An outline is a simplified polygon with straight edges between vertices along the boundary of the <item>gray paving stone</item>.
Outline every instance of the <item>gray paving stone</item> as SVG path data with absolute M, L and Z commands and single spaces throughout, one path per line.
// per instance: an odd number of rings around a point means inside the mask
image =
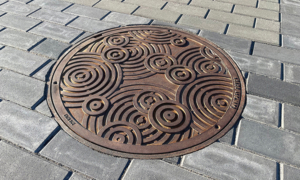
M 73 173 L 69 180 L 87 180 L 87 179 L 77 174 Z
M 34 0 L 30 2 L 29 5 L 34 5 L 39 6 L 43 8 L 50 9 L 58 11 L 60 11 L 71 5 L 72 3 L 67 2 L 59 0 Z
M 0 51 L 0 57 L 1 61 L 0 62 L 0 66 L 17 72 L 24 74 L 29 76 L 34 70 L 38 68 L 45 63 L 48 59 L 48 58 L 41 57 L 30 53 L 13 48 L 9 47 L 6 47 L 1 50 Z
M 112 157 L 114 156 L 109 156 L 95 151 L 88 147 L 80 143 L 71 137 L 61 130 L 47 145 L 41 152 L 42 155 L 47 157 L 55 161 L 63 164 L 85 174 L 92 177 L 99 179 L 118 179 L 120 176 L 128 161 L 127 159 Z
M 260 1 L 258 4 L 258 8 L 271 10 L 276 11 L 278 12 L 279 10 L 279 4 L 278 2 L 276 3 L 265 1 Z
M 183 15 L 178 22 L 178 24 L 183 25 L 199 28 L 202 30 L 202 29 L 216 32 L 221 33 L 223 33 L 225 29 L 226 25 L 227 24 L 222 22 L 206 19 L 200 18 L 200 17 L 185 15 Z
M 100 19 L 110 12 L 107 10 L 85 6 L 80 5 L 76 4 L 75 4 L 63 11 L 65 13 L 69 13 L 81 16 L 83 16 L 96 19 Z
M 242 115 L 244 118 L 251 119 L 259 121 L 273 125 L 278 126 L 279 118 L 279 103 L 278 103 L 275 101 L 247 94 L 247 102 Z
M 281 30 L 282 34 L 295 36 L 300 37 L 299 31 L 300 27 L 300 18 L 297 16 L 295 16 L 287 14 L 282 14 Z
M 0 16 L 1 16 L 7 12 L 5 12 L 0 10 Z M 0 3 L 1 5 L 1 0 Z
M 228 53 L 233 57 L 234 60 L 238 65 L 241 69 L 241 70 L 249 72 L 253 72 L 257 74 L 264 75 L 277 78 L 280 79 L 282 70 L 281 69 L 281 63 L 275 60 L 273 60 L 261 57 L 233 52 Z
M 295 37 L 284 35 L 282 35 L 282 42 L 283 40 L 282 46 L 286 48 L 289 48 L 300 49 L 300 39 L 299 37 Z
M 254 8 L 240 5 L 235 5 L 234 11 L 232 12 L 239 14 L 261 18 L 273 20 L 277 21 L 279 20 L 279 16 L 278 12 L 274 11 L 267 10 L 263 9 Z
M 291 5 L 300 6 L 300 2 L 297 0 L 281 0 L 280 4 L 287 4 Z
M 38 100 L 44 96 L 44 91 L 45 83 L 41 81 L 22 75 L 8 70 L 3 70 L 1 71 L 0 72 L 0 97 L 14 102 L 26 107 L 31 108 Z
M 65 43 L 61 42 L 51 39 L 47 39 L 40 44 L 30 51 L 36 53 L 41 54 L 54 59 L 58 59 L 58 58 L 64 51 L 70 47 L 70 44 Z
M 10 1 L 6 3 L 1 5 L 0 8 L 0 10 L 7 12 L 9 12 L 23 15 L 25 16 L 37 10 L 38 9 L 40 8 L 36 6 L 32 6 L 25 4 L 13 1 Z
M 249 54 L 251 43 L 251 41 L 235 37 L 225 35 L 213 32 L 202 30 L 199 35 L 215 43 L 222 48 L 223 48 L 226 50 L 239 52 L 247 54 Z
M 287 180 L 298 180 L 300 176 L 300 169 L 295 168 L 287 165 L 284 165 L 284 173 L 283 171 L 284 179 Z
M 138 6 L 138 5 L 131 4 L 127 3 L 123 3 L 119 1 L 120 2 L 116 1 L 106 0 L 102 0 L 94 6 L 93 7 L 104 9 L 111 11 L 113 11 L 123 13 L 130 14 L 139 7 Z
M 32 0 L 12 0 L 15 1 L 26 4 L 28 2 Z
M 194 6 L 186 5 L 170 2 L 168 2 L 166 6 L 162 9 L 170 11 L 178 12 L 182 14 L 194 15 L 197 16 L 204 17 L 208 10 L 207 8 L 203 8 Z
M 229 3 L 220 2 L 211 0 L 199 0 L 195 1 L 195 0 L 191 2 L 190 5 L 193 5 L 207 8 L 212 9 L 216 9 L 218 10 L 230 12 L 232 8 L 233 4 Z
M 41 21 L 34 19 L 23 16 L 18 15 L 14 14 L 6 14 L 0 17 L 0 24 L 6 27 L 13 28 L 20 30 L 25 31 L 33 27 L 39 23 L 41 22 Z
M 36 27 L 31 30 L 30 31 L 30 32 L 48 37 L 58 40 L 63 41 L 68 43 L 70 42 L 82 33 L 82 31 L 67 27 L 51 23 L 45 22 Z M 1 32 L 0 34 L 1 36 Z
M 290 103 L 296 105 L 300 106 L 300 86 L 293 84 L 281 81 L 281 80 L 272 79 L 265 76 L 262 76 L 250 73 L 249 75 L 248 86 L 248 93 L 255 95 L 262 96 L 268 98 Z
M 41 159 L 23 151 L 5 143 L 6 142 L 0 142 L 0 157 L 1 155 L 0 161 L 1 165 L 0 172 L 0 179 L 16 179 L 21 180 L 46 179 L 50 180 L 59 179 L 63 179 L 67 175 L 67 171 Z
M 282 14 L 289 14 L 297 16 L 300 16 L 300 6 L 289 5 L 285 4 L 281 4 L 281 8 L 280 9 Z
M 48 106 L 46 98 L 42 103 L 35 108 L 35 110 L 47 116 L 52 117 L 52 114 Z
M 296 64 L 300 64 L 299 58 L 300 56 L 300 52 L 296 50 L 293 50 L 285 48 L 275 46 L 259 43 L 255 43 L 253 53 L 253 55 L 262 56 L 260 57 L 265 57 L 278 60 L 284 62 L 292 63 Z
M 268 30 L 269 31 L 273 31 L 279 33 L 280 31 L 280 22 L 273 21 L 264 19 L 256 18 L 256 23 L 255 28 L 260 29 Z
M 152 1 L 144 0 L 127 0 L 123 1 L 126 3 L 135 4 L 140 6 L 144 6 L 151 7 L 157 9 L 161 9 L 159 8 L 163 7 L 166 2 L 167 1 L 161 0 L 150 0 Z
M 236 128 L 235 126 L 229 130 L 224 136 L 219 139 L 220 142 L 225 142 L 229 144 L 234 144 L 235 134 Z
M 50 61 L 49 63 L 45 65 L 42 69 L 38 70 L 32 77 L 36 78 L 43 81 L 47 81 L 49 80 L 50 72 L 49 73 L 50 69 L 56 61 Z
M 94 33 L 99 31 L 108 29 L 110 28 L 119 27 L 120 25 L 116 23 L 109 22 L 105 22 L 97 20 L 94 20 L 89 18 L 81 17 L 80 17 L 76 19 L 76 20 L 69 24 L 67 25 L 70 27 L 81 29 L 89 32 L 93 32 Z
M 176 24 L 170 23 L 165 22 L 161 21 L 154 20 L 151 24 L 152 25 L 157 25 L 170 26 L 181 29 L 187 31 L 191 33 L 198 34 L 200 30 L 199 29 L 191 28 L 189 27 Z
M 42 40 L 44 38 L 30 33 L 26 33 L 24 32 L 11 29 L 6 29 L 0 32 L 0 43 L 11 46 L 26 50 L 27 50 L 38 42 Z
M 103 21 L 108 21 L 116 23 L 125 25 L 136 24 L 150 24 L 148 23 L 152 20 L 151 19 L 137 16 L 130 15 L 122 13 L 115 12 L 111 12 L 108 16 L 103 19 Z
M 250 120 L 243 119 L 241 122 L 240 130 L 237 145 L 244 148 L 254 151 L 272 158 L 292 164 L 299 165 L 300 163 L 300 146 L 299 142 L 300 140 L 300 136 L 281 130 L 277 128 L 273 128 Z
M 98 2 L 100 0 L 65 0 L 63 1 L 73 2 L 71 3 L 76 3 L 84 5 L 91 6 Z
M 283 119 L 283 124 L 284 128 L 292 131 L 300 133 L 300 107 L 294 106 L 288 104 L 284 104 L 283 109 L 284 118 Z
M 172 2 L 180 3 L 184 4 L 188 4 L 190 0 L 168 0 L 169 3 L 169 1 Z
M 173 164 L 179 164 L 180 162 L 180 157 L 172 157 L 168 158 L 165 158 L 162 160 Z
M 179 18 L 180 14 L 181 13 L 170 11 L 157 9 L 144 7 L 139 7 L 134 13 L 134 15 L 142 16 L 148 18 L 159 20 L 175 23 L 175 21 Z
M 247 6 L 256 7 L 257 0 L 219 0 L 221 1 L 230 3 L 234 4 L 238 4 Z
M 79 42 L 85 38 L 93 34 L 93 33 L 88 32 L 84 32 L 84 34 L 83 34 L 79 37 L 73 41 L 72 40 L 72 44 L 75 44 Z
M 2 128 L 0 130 L 0 136 L 31 151 L 35 151 L 49 136 L 58 126 L 56 122 L 52 119 L 31 110 L 7 101 L 2 101 L 0 104 L 0 108 L 1 112 L 0 117 L 0 124 Z
M 60 12 L 51 10 L 49 9 L 40 9 L 29 16 L 31 17 L 43 20 L 48 21 L 65 25 L 66 24 L 72 20 L 77 16 Z
M 284 80 L 288 82 L 295 83 L 296 83 L 300 84 L 300 66 L 293 65 L 289 64 L 285 64 L 284 67 Z
M 141 179 L 149 180 L 158 179 L 163 179 L 182 180 L 182 179 L 189 180 L 193 180 L 197 179 L 202 180 L 209 179 L 204 177 L 190 172 L 180 168 L 178 166 L 172 165 L 162 161 L 158 160 L 140 160 L 134 159 L 136 160 L 133 160 L 127 171 L 125 175 L 124 180 Z
M 230 179 L 244 179 L 242 180 L 250 179 L 248 180 L 258 179 L 271 180 L 276 178 L 276 162 L 258 156 L 254 154 L 239 150 L 229 146 L 217 142 L 203 149 L 193 153 L 186 155 L 183 164 L 183 166 L 187 168 L 192 169 L 197 172 L 205 174 L 213 178 L 225 180 Z
M 207 17 L 208 19 L 212 19 L 229 23 L 238 24 L 252 27 L 254 22 L 254 18 L 252 17 L 240 15 L 227 12 L 225 12 L 214 10 L 210 10 Z

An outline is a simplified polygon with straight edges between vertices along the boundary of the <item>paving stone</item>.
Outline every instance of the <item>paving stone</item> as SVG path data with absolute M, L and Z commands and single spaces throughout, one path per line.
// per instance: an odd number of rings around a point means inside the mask
M 230 12 L 233 6 L 233 4 L 229 3 L 220 2 L 211 0 L 200 0 L 196 1 L 193 1 L 189 4 L 192 5 L 208 8 L 211 9 L 216 9 L 218 10 Z
M 84 32 L 84 34 L 83 34 L 79 37 L 70 43 L 75 44 L 79 42 L 89 36 L 93 34 L 93 33 L 88 32 Z
M 288 4 L 298 6 L 300 6 L 300 2 L 297 0 L 281 0 L 280 3 L 281 4 Z
M 0 104 L 0 108 L 1 112 L 0 117 L 0 124 L 2 128 L 0 130 L 0 136 L 31 151 L 35 151 L 40 145 L 44 143 L 44 142 L 58 126 L 56 122 L 52 119 L 31 110 L 7 101 L 2 101 Z
M 174 23 L 179 18 L 180 14 L 181 13 L 175 12 L 164 10 L 155 9 L 151 8 L 141 7 L 134 12 L 134 16 L 135 15 L 141 16 L 158 20 L 160 20 Z
M 298 143 L 300 140 L 300 136 L 281 130 L 277 128 L 273 128 L 250 120 L 243 119 L 241 122 L 240 130 L 237 145 L 244 148 L 254 151 L 272 158 L 292 164 L 299 165 L 300 163 L 300 144 Z
M 251 42 L 252 41 L 230 36 L 229 36 L 222 34 L 217 33 L 204 30 L 202 30 L 199 35 L 213 42 L 222 48 L 229 51 L 234 51 L 242 53 L 249 54 L 251 43 Z
M 45 83 L 41 81 L 10 71 L 6 70 L 2 70 L 1 72 L 0 70 L 0 97 L 14 102 L 26 107 L 31 108 L 38 100 L 44 96 L 44 91 Z
M 35 108 L 35 110 L 47 116 L 52 117 L 52 114 L 48 106 L 47 100 L 45 99 L 42 103 Z
M 87 179 L 77 174 L 73 173 L 69 180 L 87 180 Z
M 288 104 L 284 104 L 283 109 L 283 113 L 284 117 L 283 120 L 283 124 L 284 128 L 295 132 L 300 133 L 300 107 L 294 106 Z
M 185 4 L 188 4 L 190 0 L 168 0 L 168 2 L 173 2 Z
M 279 80 L 269 78 L 265 76 L 256 75 L 251 73 L 249 74 L 248 87 L 248 93 L 255 95 L 261 96 L 272 99 L 290 103 L 296 105 L 300 105 L 300 86 L 299 86 Z
M 64 25 L 73 20 L 73 19 L 77 17 L 74 15 L 64 13 L 56 11 L 55 11 L 48 9 L 41 9 L 36 12 L 30 15 L 30 17 L 36 18 L 39 19 L 56 23 L 62 24 Z
M 100 9 L 99 8 L 95 8 L 81 5 L 75 4 L 63 11 L 65 13 L 69 13 L 81 16 L 83 16 L 95 19 L 100 19 L 105 16 L 105 15 L 109 13 L 109 11 Z
M 205 174 L 213 178 L 225 180 L 230 179 L 270 179 L 268 180 L 275 179 L 276 175 L 276 162 L 258 156 L 254 154 L 239 150 L 224 144 L 219 143 L 215 143 L 203 149 L 193 153 L 186 155 L 183 164 L 183 166 L 187 168 L 192 169 L 197 172 Z
M 63 164 L 85 174 L 92 177 L 99 179 L 118 179 L 123 171 L 129 159 L 118 158 L 100 153 L 82 144 L 68 135 L 63 131 L 61 130 L 47 145 L 41 152 L 42 155 L 47 157 L 55 161 Z
M 34 0 L 30 2 L 29 5 L 34 5 L 39 6 L 43 8 L 50 9 L 58 11 L 60 11 L 71 5 L 72 3 L 67 2 L 59 0 Z
M 2 4 L 8 2 L 8 0 L 0 0 L 0 4 Z
M 219 0 L 221 1 L 230 3 L 234 4 L 238 4 L 247 6 L 256 7 L 257 0 Z
M 179 164 L 180 162 L 180 157 L 172 157 L 168 158 L 165 158 L 162 160 L 173 164 Z
M 280 22 L 273 21 L 257 18 L 256 20 L 256 24 L 255 28 L 260 29 L 264 29 L 269 31 L 273 31 L 279 33 L 280 31 Z
M 198 29 L 188 27 L 179 25 L 177 24 L 169 23 L 161 21 L 154 20 L 151 24 L 153 25 L 157 25 L 170 26 L 181 29 L 187 31 L 191 33 L 198 34 L 200 30 Z
M 284 75 L 284 80 L 288 82 L 295 83 L 296 83 L 300 84 L 300 66 L 293 65 L 289 64 L 285 64 Z
M 7 12 L 5 12 L 0 10 L 0 16 L 1 16 Z M 0 3 L 1 5 L 1 0 Z
M 23 15 L 25 16 L 37 10 L 38 9 L 40 8 L 36 6 L 32 6 L 25 4 L 23 4 L 18 2 L 12 1 L 10 1 L 6 3 L 1 5 L 0 8 L 0 10 L 7 12 L 9 12 Z
M 151 19 L 137 16 L 125 14 L 124 13 L 112 12 L 108 15 L 108 16 L 103 19 L 103 21 L 108 21 L 116 23 L 125 25 L 136 24 L 150 24 L 148 23 L 152 20 Z
M 25 31 L 35 26 L 36 25 L 41 22 L 41 21 L 34 19 L 23 16 L 21 16 L 14 14 L 6 14 L 0 17 L 0 24 L 6 27 L 13 28 L 20 30 Z
M 188 26 L 200 28 L 201 30 L 203 29 L 212 31 L 220 33 L 223 33 L 225 29 L 226 25 L 225 23 L 220 22 L 212 20 L 200 18 L 200 17 L 185 15 L 183 15 L 180 19 L 178 23 L 178 24 L 182 25 L 186 25 Z
M 29 33 L 26 33 L 24 32 L 11 29 L 6 29 L 0 32 L 0 43 L 11 46 L 26 50 L 27 50 L 38 42 L 42 40 L 43 38 L 44 37 L 34 35 Z
M 279 34 L 274 32 L 263 30 L 258 29 L 254 29 L 250 27 L 246 27 L 232 24 L 229 26 L 227 34 L 230 35 L 244 38 L 254 40 L 259 42 L 263 42 L 276 45 L 279 45 Z
M 1 50 L 0 51 L 0 57 L 1 61 L 0 62 L 0 66 L 29 76 L 34 70 L 38 68 L 48 60 L 48 58 L 41 57 L 30 53 L 13 48 L 10 47 L 6 47 Z
M 241 14 L 256 17 L 262 18 L 269 19 L 277 21 L 279 20 L 279 16 L 278 12 L 262 9 L 254 8 L 240 5 L 236 5 L 233 12 L 239 14 Z
M 276 11 L 278 12 L 279 10 L 279 5 L 280 4 L 271 2 L 265 1 L 260 1 L 258 4 L 258 8 L 271 10 Z
M 141 6 L 145 6 L 154 8 L 159 9 L 163 7 L 166 2 L 167 1 L 159 0 L 150 0 L 152 1 L 146 0 L 127 0 L 123 1 L 126 3 L 135 4 Z
M 48 81 L 49 79 L 50 72 L 49 72 L 53 65 L 56 61 L 50 61 L 49 63 L 45 65 L 42 69 L 38 70 L 33 76 L 33 77 L 43 81 Z
M 47 39 L 41 43 L 31 50 L 31 52 L 38 53 L 36 54 L 41 54 L 48 57 L 55 59 L 59 59 L 58 58 L 66 49 L 70 47 L 70 44 L 65 43 L 61 42 L 51 39 Z
M 232 145 L 233 143 L 234 145 L 235 134 L 236 128 L 235 126 L 229 130 L 225 135 L 221 137 L 218 141 L 223 142 L 225 142 Z
M 279 0 L 261 0 L 263 1 L 267 1 L 275 3 L 279 3 Z M 286 0 L 282 0 L 284 1 Z
M 293 50 L 285 48 L 274 46 L 269 45 L 260 43 L 255 43 L 253 53 L 253 55 L 262 56 L 260 57 L 265 57 L 282 61 L 291 63 L 300 64 L 299 58 L 300 56 L 300 52 L 296 50 Z
M 12 0 L 15 1 L 25 4 L 30 1 L 32 0 Z
M 279 104 L 278 102 L 263 98 L 247 94 L 247 102 L 242 115 L 244 118 L 256 120 L 265 123 L 273 125 L 278 126 L 279 118 Z
M 0 142 L 0 157 L 1 155 L 0 161 L 1 165 L 0 174 L 0 179 L 16 179 L 20 180 L 39 179 L 46 179 L 50 180 L 59 179 L 64 179 L 68 172 L 67 171 L 41 159 L 23 151 L 5 143 L 6 142 Z
M 165 179 L 180 180 L 184 179 L 187 180 L 193 180 L 198 179 L 200 180 L 209 179 L 204 177 L 190 172 L 180 168 L 178 166 L 172 165 L 162 161 L 158 160 L 140 160 L 134 159 L 136 160 L 133 160 L 127 171 L 125 175 L 124 180 L 141 179 L 149 180 L 156 179 Z
M 289 5 L 281 4 L 280 6 L 280 10 L 282 14 L 289 14 L 297 16 L 300 16 L 300 6 Z
M 253 72 L 257 74 L 264 75 L 272 77 L 279 79 L 281 78 L 281 71 L 282 73 L 281 67 L 281 63 L 275 60 L 271 60 L 266 58 L 255 56 L 248 55 L 239 53 L 232 52 L 228 53 L 233 57 L 234 60 L 238 65 L 241 69 L 241 70 L 249 72 Z
M 48 37 L 62 41 L 69 43 L 70 42 L 82 33 L 82 31 L 67 27 L 51 23 L 45 22 L 43 22 L 43 23 L 31 30 L 30 31 L 30 32 Z M 0 34 L 1 36 L 1 32 Z
M 295 168 L 287 165 L 284 165 L 283 169 L 284 169 L 283 175 L 285 180 L 294 180 L 299 179 L 300 175 L 300 169 Z
M 212 19 L 229 23 L 239 24 L 252 27 L 254 22 L 254 18 L 252 17 L 240 15 L 215 10 L 211 10 L 208 15 L 207 19 Z
M 296 37 L 289 36 L 283 35 L 282 38 L 283 41 L 282 46 L 288 48 L 300 49 L 300 38 Z
M 166 6 L 163 9 L 165 10 L 177 12 L 181 14 L 193 15 L 197 16 L 204 17 L 208 10 L 207 8 L 204 8 L 193 6 L 181 4 L 170 2 L 168 2 Z
M 90 6 L 91 6 L 98 2 L 100 0 L 63 0 L 66 1 L 74 3 L 79 4 Z
M 106 22 L 95 20 L 83 17 L 79 17 L 74 21 L 67 26 L 72 27 L 80 29 L 91 32 L 96 32 L 107 29 L 117 27 L 121 26 L 120 25 L 116 23 Z
M 282 14 L 281 30 L 282 34 L 290 35 L 295 36 L 296 36 L 300 37 L 299 31 L 300 27 L 300 19 L 299 17 L 287 14 Z
M 94 7 L 108 10 L 123 13 L 130 14 L 135 10 L 139 7 L 138 6 L 133 4 L 123 3 L 115 1 L 105 0 L 101 0 L 101 1 L 94 6 Z

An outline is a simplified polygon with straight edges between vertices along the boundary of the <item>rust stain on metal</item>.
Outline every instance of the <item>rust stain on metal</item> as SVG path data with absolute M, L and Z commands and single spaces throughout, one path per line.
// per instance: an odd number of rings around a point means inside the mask
M 198 150 L 210 144 L 222 136 L 235 124 L 243 109 L 245 101 L 245 86 L 243 78 L 237 66 L 228 54 L 206 39 L 173 28 L 157 26 L 147 26 L 143 25 L 110 29 L 93 35 L 80 42 L 63 55 L 52 70 L 49 85 L 48 103 L 58 122 L 72 137 L 96 150 L 113 155 L 130 158 L 162 158 L 181 155 Z

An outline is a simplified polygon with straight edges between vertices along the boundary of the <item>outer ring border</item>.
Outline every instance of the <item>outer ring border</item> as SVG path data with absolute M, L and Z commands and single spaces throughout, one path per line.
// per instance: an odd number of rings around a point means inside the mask
M 120 29 L 120 26 L 116 28 L 112 28 L 101 31 L 93 34 L 81 40 L 67 50 L 57 61 L 53 67 L 49 78 L 49 82 L 47 83 L 48 87 L 47 100 L 48 105 L 56 120 L 65 132 L 66 132 L 72 137 L 81 143 L 95 150 L 106 154 L 120 157 L 124 158 L 137 159 L 158 159 L 171 157 L 183 155 L 188 154 L 201 149 L 211 144 L 223 136 L 233 127 L 240 117 L 243 111 L 246 100 L 246 88 L 244 78 L 241 73 L 240 69 L 233 59 L 227 54 L 225 50 L 221 49 L 219 46 L 208 40 L 202 37 L 197 37 L 209 44 L 215 47 L 219 52 L 223 54 L 232 65 L 236 71 L 240 81 L 241 85 L 241 96 L 240 103 L 238 109 L 233 117 L 225 127 L 220 131 L 216 134 L 207 140 L 195 146 L 174 152 L 165 153 L 157 154 L 139 154 L 127 153 L 114 150 L 97 145 L 85 139 L 78 135 L 73 131 L 62 121 L 60 117 L 57 113 L 52 102 L 51 94 L 51 90 L 52 78 L 56 69 L 59 65 L 61 60 L 73 49 L 75 48 L 81 43 L 85 41 L 95 35 L 95 34 L 104 33 L 107 31 L 110 31 L 114 29 Z M 191 35 L 195 36 L 196 35 L 183 29 L 166 26 L 158 25 L 136 25 L 133 27 L 162 27 L 182 31 Z M 129 28 L 133 26 L 123 26 L 122 28 Z

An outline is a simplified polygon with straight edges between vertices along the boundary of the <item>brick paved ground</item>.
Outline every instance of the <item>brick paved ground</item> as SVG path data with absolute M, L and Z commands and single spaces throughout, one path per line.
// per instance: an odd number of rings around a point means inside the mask
M 264 179 L 289 180 L 300 179 L 300 39 L 300 1 L 294 0 L 263 0 L 121 0 L 4 0 L 0 0 L 0 144 L 0 179 L 59 179 L 63 180 L 96 179 L 231 179 Z M 247 85 L 247 105 L 238 124 L 217 142 L 202 150 L 180 157 L 147 161 L 112 157 L 92 150 L 73 139 L 61 130 L 53 118 L 45 100 L 46 88 L 45 84 L 49 76 L 49 70 L 66 48 L 92 33 L 105 29 L 131 24 L 155 24 L 175 26 L 211 40 L 224 49 L 233 57 L 243 72 Z

